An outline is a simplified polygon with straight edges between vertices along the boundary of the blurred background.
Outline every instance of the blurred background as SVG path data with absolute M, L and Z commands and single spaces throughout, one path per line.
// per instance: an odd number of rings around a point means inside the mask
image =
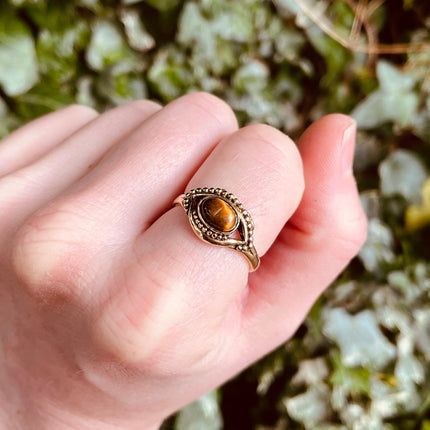
M 102 110 L 139 98 L 149 98 L 165 103 L 187 92 L 202 90 L 214 93 L 232 105 L 241 123 L 266 122 L 297 138 L 310 122 L 332 111 L 350 114 L 357 120 L 359 128 L 354 166 L 363 205 L 370 221 L 367 241 L 355 260 L 317 302 L 293 339 L 215 392 L 208 394 L 167 421 L 163 428 L 179 430 L 351 430 L 430 430 L 430 65 L 430 2 L 426 0 L 121 0 L 0 0 L 0 137 L 33 118 L 72 103 L 82 103 Z

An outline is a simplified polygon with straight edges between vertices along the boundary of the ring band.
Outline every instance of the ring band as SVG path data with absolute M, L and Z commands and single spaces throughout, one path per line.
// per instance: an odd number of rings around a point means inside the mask
M 254 271 L 259 267 L 260 260 L 253 242 L 254 224 L 250 215 L 239 201 L 234 195 L 223 189 L 219 188 L 208 188 L 204 187 L 191 190 L 185 194 L 180 195 L 174 200 L 173 204 L 182 206 L 188 216 L 192 228 L 196 235 L 202 240 L 211 244 L 228 247 L 236 250 L 242 253 L 246 258 L 249 264 L 249 271 Z

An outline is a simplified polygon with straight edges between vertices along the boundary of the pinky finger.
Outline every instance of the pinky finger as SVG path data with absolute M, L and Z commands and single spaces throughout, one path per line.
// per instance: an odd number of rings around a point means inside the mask
M 90 107 L 78 105 L 72 105 L 34 120 L 15 131 L 0 141 L 0 177 L 7 175 L 35 161 L 87 123 L 97 117 L 98 113 Z

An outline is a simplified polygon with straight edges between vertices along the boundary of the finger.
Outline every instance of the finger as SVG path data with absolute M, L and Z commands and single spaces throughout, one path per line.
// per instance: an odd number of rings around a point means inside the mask
M 168 366 L 168 362 L 163 360 L 170 354 L 176 354 L 176 359 L 185 363 L 190 360 L 185 351 L 190 343 L 190 354 L 195 354 L 196 347 L 208 352 L 220 339 L 213 335 L 215 328 L 224 320 L 226 310 L 246 286 L 248 275 L 248 264 L 242 254 L 229 248 L 217 247 L 201 241 L 194 234 L 182 209 L 174 207 L 157 220 L 137 241 L 135 248 L 136 261 L 128 268 L 121 288 L 115 291 L 102 315 L 96 324 L 97 339 L 106 344 L 109 349 L 126 361 L 137 361 L 146 359 L 162 345 L 169 345 L 162 358 L 158 355 L 158 366 Z M 222 187 L 234 193 L 251 214 L 255 225 L 254 243 L 260 255 L 264 255 L 298 204 L 304 187 L 300 157 L 294 143 L 282 133 L 268 126 L 254 125 L 242 129 L 223 140 L 210 155 L 193 177 L 187 188 L 206 186 Z M 237 326 L 229 320 L 231 331 Z M 227 347 L 229 336 L 225 342 L 217 343 Z M 231 316 L 236 319 L 237 311 Z
M 3 217 L 0 216 L 0 224 L 3 230 L 12 228 L 12 224 L 18 225 L 24 218 L 49 202 L 93 168 L 108 150 L 123 139 L 150 116 L 161 108 L 158 104 L 147 100 L 139 100 L 120 106 L 101 115 L 91 121 L 35 162 L 5 177 L 0 180 L 0 210 L 3 206 L 9 210 L 3 212 Z M 9 219 L 4 218 L 9 215 Z
M 81 227 L 86 230 L 90 221 L 94 224 L 92 242 L 97 243 L 113 242 L 121 243 L 132 239 L 170 206 L 173 199 L 184 187 L 186 183 L 215 145 L 224 137 L 237 129 L 237 121 L 230 107 L 214 96 L 203 93 L 194 93 L 177 99 L 147 120 L 116 147 L 89 173 L 76 183 L 57 203 L 45 210 L 50 213 L 57 211 L 63 213 L 67 210 L 82 214 Z M 97 128 L 97 132 L 104 138 L 113 132 Z M 40 217 L 45 218 L 43 212 Z M 49 167 L 54 167 L 53 162 Z
M 128 244 L 155 218 L 169 206 L 176 195 L 182 192 L 187 182 L 216 144 L 225 136 L 237 129 L 237 122 L 233 112 L 223 101 L 211 95 L 203 93 L 194 93 L 177 99 L 147 119 L 102 159 L 96 167 L 59 197 L 30 217 L 15 239 L 14 265 L 32 295 L 41 295 L 56 278 L 85 272 L 88 279 L 105 279 L 108 267 L 113 270 L 113 257 Z M 93 132 L 99 145 L 120 126 L 112 120 Z M 72 287 L 65 294 L 74 299 L 84 300 L 93 294 L 98 287 L 92 283 L 91 288 Z M 70 281 L 71 286 L 76 284 L 76 278 Z M 90 162 L 81 158 L 79 164 Z M 89 140 L 81 135 L 80 142 Z
M 283 230 L 258 271 L 250 278 L 248 296 L 244 304 L 242 342 L 239 349 L 249 351 L 251 361 L 274 348 L 292 335 L 318 296 L 338 275 L 358 251 L 366 236 L 366 221 L 359 199 L 355 181 L 352 172 L 352 164 L 355 135 L 355 123 L 348 117 L 341 115 L 329 115 L 316 122 L 304 134 L 300 141 L 299 147 L 303 159 L 306 190 L 298 209 Z
M 90 121 L 97 117 L 98 113 L 90 107 L 78 105 L 72 105 L 34 120 L 10 134 L 0 141 L 0 178 L 5 175 L 33 162 L 86 124 Z

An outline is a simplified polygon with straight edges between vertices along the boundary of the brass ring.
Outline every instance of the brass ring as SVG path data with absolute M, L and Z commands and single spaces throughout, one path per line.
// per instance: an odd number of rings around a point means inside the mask
M 254 271 L 259 267 L 260 260 L 253 242 L 254 224 L 250 215 L 235 196 L 222 188 L 208 188 L 204 187 L 191 190 L 185 194 L 179 195 L 172 204 L 181 206 L 187 214 L 192 228 L 196 235 L 202 240 L 211 244 L 228 247 L 236 250 L 242 253 L 246 258 L 249 264 L 249 271 Z

